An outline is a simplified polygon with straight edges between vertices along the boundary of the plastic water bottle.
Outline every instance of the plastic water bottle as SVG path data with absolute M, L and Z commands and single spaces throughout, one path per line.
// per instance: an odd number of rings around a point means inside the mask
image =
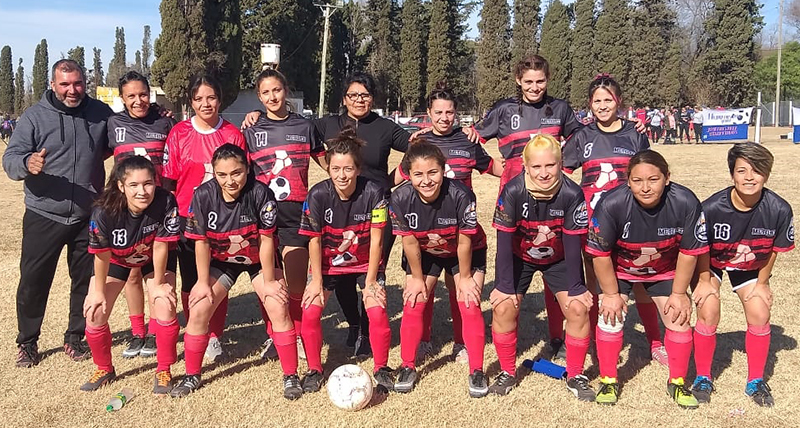
M 135 394 L 133 390 L 129 388 L 125 387 L 118 393 L 112 397 L 106 407 L 106 412 L 111 412 L 119 410 L 133 398 Z
M 535 360 L 527 359 L 523 361 L 523 365 L 532 371 L 552 377 L 556 379 L 562 379 L 566 374 L 566 368 L 545 359 L 539 358 Z

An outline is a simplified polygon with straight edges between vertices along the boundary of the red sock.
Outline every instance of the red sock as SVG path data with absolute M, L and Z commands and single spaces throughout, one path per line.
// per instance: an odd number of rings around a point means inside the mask
M 307 308 L 303 308 L 303 320 L 301 334 L 303 345 L 305 351 L 309 370 L 316 370 L 322 373 L 321 351 L 323 340 L 321 322 L 321 315 L 323 310 L 322 306 L 312 304 Z
M 86 324 L 85 333 L 86 340 L 91 350 L 93 361 L 99 370 L 105 370 L 107 373 L 113 371 L 112 356 L 111 352 L 112 340 L 110 329 L 107 323 L 99 327 L 91 327 Z
M 151 317 L 148 319 L 147 328 L 147 334 L 150 335 L 155 335 L 155 333 L 157 329 L 157 321 L 155 318 Z
M 484 321 L 480 306 L 472 304 L 468 309 L 464 302 L 457 302 L 458 306 L 458 310 L 454 314 L 459 313 L 463 319 L 462 331 L 466 344 L 469 362 L 469 370 L 471 374 L 476 370 L 482 370 L 484 361 L 485 334 Z
M 225 326 L 227 314 L 228 304 L 228 296 L 226 295 L 221 302 L 213 314 L 209 322 L 209 333 L 211 337 L 215 337 L 221 340 Z
M 605 332 L 597 326 L 595 335 L 596 341 L 597 356 L 600 368 L 600 377 L 617 378 L 617 365 L 620 353 L 623 346 L 623 331 L 613 333 Z M 569 359 L 569 351 L 567 355 Z
M 180 326 L 176 318 L 170 321 L 162 322 L 151 318 L 152 326 L 156 328 L 150 330 L 151 334 L 155 334 L 156 338 L 157 352 L 157 372 L 170 370 L 171 365 L 177 361 L 177 351 L 176 347 L 179 333 Z
M 668 356 L 670 379 L 685 378 L 688 371 L 688 367 L 692 349 L 692 329 L 682 332 L 677 332 L 670 329 L 666 329 L 665 338 L 664 342 Z
M 647 338 L 650 345 L 651 349 L 662 346 L 661 336 L 658 318 L 659 318 L 658 310 L 656 304 L 653 302 L 640 302 L 636 301 L 636 306 Z
M 291 330 L 283 332 L 274 332 L 272 337 L 276 348 L 284 375 L 292 375 L 297 374 L 298 358 L 296 340 L 296 332 L 293 327 Z
M 184 318 L 187 323 L 189 318 L 190 310 L 188 300 L 189 302 L 189 297 L 190 293 L 181 291 L 181 302 L 184 314 Z
M 716 334 L 717 326 L 708 326 L 697 320 L 694 331 L 694 359 L 696 367 L 696 375 L 711 378 L 711 368 L 716 345 Z
M 549 335 L 551 340 L 557 338 L 561 339 L 563 336 L 564 317 L 561 308 L 552 292 L 546 282 L 544 284 L 544 294 L 545 306 L 547 318 Z
M 388 365 L 388 356 L 391 339 L 391 333 L 388 316 L 386 310 L 378 306 L 367 308 L 366 310 L 370 323 L 370 334 L 369 338 L 373 353 L 374 365 L 374 372 L 379 369 Z
M 203 357 L 209 341 L 209 334 L 193 335 L 186 333 L 184 335 L 184 356 L 187 375 L 201 375 Z
M 763 374 L 769 351 L 771 336 L 771 330 L 770 323 L 762 326 L 748 325 L 748 329 L 746 335 L 745 346 L 748 364 L 748 382 L 757 379 L 763 378 Z
M 460 311 L 460 306 L 457 300 L 456 291 L 454 290 L 448 293 L 451 313 L 453 332 L 453 340 L 454 344 L 464 344 L 463 328 L 462 315 Z
M 431 342 L 432 330 L 432 323 L 434 308 L 435 295 L 433 291 L 431 291 L 428 301 L 425 307 L 425 310 L 423 318 L 423 329 L 422 334 L 421 341 L 427 342 Z
M 413 308 L 409 302 L 403 307 L 403 311 L 400 330 L 401 342 L 401 357 L 403 366 L 411 368 L 415 368 L 415 363 L 416 353 L 423 334 L 424 320 L 424 313 L 428 305 L 424 302 L 417 302 Z
M 565 344 L 567 352 L 567 367 L 566 365 L 568 379 L 583 373 L 585 359 L 590 343 L 590 337 L 588 336 L 584 338 L 576 338 L 568 334 L 567 333 L 565 340 Z
M 143 338 L 146 334 L 144 320 L 144 314 L 129 315 L 129 319 L 131 324 L 132 336 Z
M 290 316 L 294 324 L 295 330 L 296 332 L 300 332 L 302 329 L 303 310 L 302 305 L 302 294 L 290 294 L 289 299 L 289 308 Z
M 517 336 L 517 331 L 515 330 L 505 333 L 498 333 L 492 330 L 492 336 L 501 369 L 514 377 L 516 374 L 516 358 Z

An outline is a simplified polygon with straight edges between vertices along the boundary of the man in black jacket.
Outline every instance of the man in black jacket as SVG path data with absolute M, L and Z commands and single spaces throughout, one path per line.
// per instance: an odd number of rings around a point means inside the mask
M 10 179 L 24 181 L 25 206 L 19 286 L 17 291 L 18 349 L 16 363 L 17 367 L 30 367 L 38 363 L 40 358 L 37 345 L 48 297 L 61 251 L 66 246 L 71 283 L 69 321 L 64 338 L 64 351 L 74 361 L 89 358 L 89 349 L 82 343 L 85 327 L 82 306 L 87 293 L 92 270 L 93 257 L 88 253 L 88 221 L 92 204 L 102 190 L 105 176 L 103 161 L 108 150 L 106 120 L 114 112 L 106 105 L 85 95 L 86 81 L 84 69 L 73 60 L 60 60 L 53 65 L 51 87 L 38 103 L 24 112 L 3 156 L 3 166 Z

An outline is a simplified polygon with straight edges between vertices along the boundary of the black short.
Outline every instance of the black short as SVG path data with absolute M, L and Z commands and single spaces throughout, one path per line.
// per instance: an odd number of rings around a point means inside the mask
M 365 287 L 366 273 L 351 273 L 353 274 L 331 275 L 323 275 L 323 289 L 327 291 L 333 291 L 338 287 L 353 287 L 357 285 L 363 290 Z M 385 274 L 381 273 L 378 273 L 377 278 L 377 282 L 382 285 L 385 285 Z
M 517 294 L 522 295 L 526 294 L 528 290 L 533 277 L 536 272 L 542 272 L 544 281 L 554 294 L 561 291 L 568 291 L 567 280 L 567 262 L 563 260 L 547 265 L 542 265 L 529 263 L 518 257 L 513 256 L 513 273 L 515 288 L 507 290 L 500 288 L 498 290 L 507 294 Z
M 650 282 L 631 282 L 626 280 L 618 279 L 618 283 L 619 293 L 630 296 L 630 295 L 635 284 L 641 284 L 650 297 L 669 297 L 672 292 L 673 279 Z
M 108 277 L 118 279 L 123 281 L 127 281 L 133 268 L 121 266 L 111 262 L 109 265 Z M 176 251 L 170 251 L 168 257 L 166 271 L 175 273 L 177 269 L 177 255 Z M 144 277 L 154 272 L 154 267 L 152 261 L 140 267 L 141 269 L 141 276 Z M 94 267 L 93 272 L 94 274 Z
M 421 255 L 422 271 L 425 276 L 429 276 L 438 277 L 443 270 L 448 274 L 455 277 L 459 272 L 458 256 L 444 258 L 435 256 L 422 250 Z M 471 267 L 473 271 L 486 272 L 486 248 L 477 250 L 473 250 L 472 257 Z M 404 253 L 402 259 L 402 267 L 405 271 L 407 275 L 411 275 L 411 270 Z
M 756 282 L 758 278 L 758 270 L 745 271 L 735 270 L 726 270 L 732 287 L 732 291 L 736 291 L 741 288 Z M 722 282 L 723 271 L 714 267 L 710 267 L 710 271 L 721 284 Z
M 249 265 L 230 263 L 217 260 L 212 260 L 210 264 L 210 275 L 219 282 L 229 291 L 243 272 L 247 272 L 251 281 L 261 272 L 261 265 L 257 263 Z
M 286 246 L 308 248 L 309 237 L 299 234 L 300 222 L 302 216 L 303 202 L 281 201 L 277 203 L 278 211 L 276 222 L 277 234 L 279 245 L 282 248 Z

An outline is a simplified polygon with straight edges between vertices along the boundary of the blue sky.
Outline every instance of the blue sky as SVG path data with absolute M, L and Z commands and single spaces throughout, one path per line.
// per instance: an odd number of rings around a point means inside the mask
M 135 51 L 141 48 L 144 25 L 151 25 L 153 42 L 160 32 L 159 0 L 31 0 L 0 0 L 0 45 L 11 45 L 15 72 L 19 56 L 23 58 L 26 74 L 30 74 L 35 47 L 42 38 L 47 38 L 51 63 L 77 44 L 85 47 L 87 65 L 91 66 L 92 47 L 101 48 L 104 69 L 108 65 L 113 54 L 115 27 L 120 26 L 125 27 L 127 50 L 127 62 L 134 62 Z M 761 0 L 766 25 L 765 31 L 774 31 L 778 14 L 778 0 Z M 469 19 L 470 37 L 477 36 L 477 13 Z M 787 39 L 793 30 L 784 26 L 784 34 Z M 568 4 L 574 0 L 565 0 Z

